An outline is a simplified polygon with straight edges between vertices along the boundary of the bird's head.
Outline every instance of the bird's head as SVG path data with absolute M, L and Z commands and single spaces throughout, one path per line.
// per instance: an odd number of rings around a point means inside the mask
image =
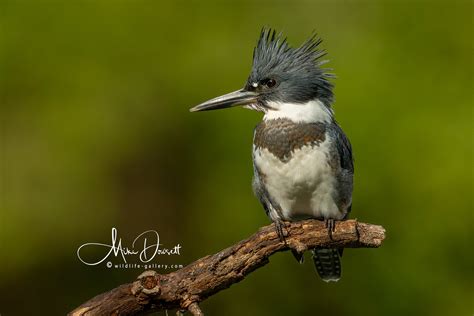
M 209 100 L 192 108 L 191 111 L 202 111 L 226 108 L 239 105 L 255 110 L 267 113 L 272 111 L 276 112 L 282 109 L 283 105 L 298 108 L 313 102 L 317 102 L 331 112 L 330 107 L 333 96 L 332 90 L 333 84 L 328 80 L 333 76 L 325 71 L 329 70 L 321 67 L 326 61 L 320 59 L 325 55 L 325 51 L 317 48 L 321 42 L 314 34 L 300 46 L 295 48 L 289 46 L 282 34 L 267 28 L 263 28 L 253 54 L 253 63 L 251 72 L 243 89 Z

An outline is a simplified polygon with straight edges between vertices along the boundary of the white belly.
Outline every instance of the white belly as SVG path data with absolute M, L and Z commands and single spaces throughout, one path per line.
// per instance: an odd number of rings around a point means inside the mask
M 270 196 L 280 205 L 282 213 L 282 219 L 287 220 L 297 220 L 305 218 L 319 218 L 342 219 L 344 214 L 340 212 L 334 200 L 337 181 L 333 170 L 328 162 L 328 138 L 318 146 L 305 146 L 294 151 L 290 160 L 286 162 L 283 162 L 265 148 L 254 148 L 254 159 L 257 167 L 263 175 L 266 189 Z

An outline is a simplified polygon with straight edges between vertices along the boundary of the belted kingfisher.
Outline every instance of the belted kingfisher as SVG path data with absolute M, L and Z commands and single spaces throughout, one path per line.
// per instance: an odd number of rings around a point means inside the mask
M 263 120 L 254 130 L 252 159 L 254 168 L 253 189 L 270 219 L 274 222 L 279 238 L 284 240 L 285 234 L 283 221 L 295 221 L 310 218 L 324 220 L 330 236 L 335 226 L 335 220 L 345 220 L 351 210 L 354 167 L 350 142 L 335 120 L 331 105 L 333 101 L 333 84 L 329 81 L 333 76 L 328 69 L 320 67 L 328 61 L 320 59 L 327 54 L 318 48 L 322 40 L 313 35 L 299 47 L 291 47 L 280 33 L 268 28 L 263 28 L 253 54 L 253 63 L 250 75 L 243 89 L 215 98 L 193 107 L 190 111 L 204 111 L 239 106 L 264 113 Z M 342 249 L 328 249 L 314 248 L 312 253 L 317 272 L 325 282 L 340 280 Z M 293 252 L 296 258 L 302 263 L 303 255 Z

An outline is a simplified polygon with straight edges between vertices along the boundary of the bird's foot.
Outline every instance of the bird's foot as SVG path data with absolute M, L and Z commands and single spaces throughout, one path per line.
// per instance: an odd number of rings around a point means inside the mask
M 336 221 L 337 220 L 331 219 L 326 219 L 324 220 L 326 228 L 328 229 L 328 233 L 331 240 L 333 239 L 332 237 L 332 233 L 335 231 Z
M 275 221 L 274 222 L 276 231 L 278 236 L 280 240 L 281 241 L 286 243 L 285 237 L 289 235 L 285 224 L 282 220 L 277 220 Z

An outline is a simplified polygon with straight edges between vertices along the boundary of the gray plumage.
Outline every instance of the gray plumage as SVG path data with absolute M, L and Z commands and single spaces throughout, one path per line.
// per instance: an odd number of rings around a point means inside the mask
M 255 129 L 254 143 L 257 148 L 264 148 L 268 150 L 282 161 L 288 161 L 291 157 L 294 151 L 306 145 L 316 145 L 325 140 L 326 126 L 327 125 L 320 122 L 310 123 L 304 123 L 296 124 L 288 119 L 278 119 L 274 120 L 261 122 Z
M 315 35 L 312 36 L 299 47 L 295 48 L 289 46 L 286 39 L 282 34 L 268 28 L 263 28 L 253 54 L 253 63 L 251 73 L 246 84 L 246 89 L 253 90 L 252 83 L 258 82 L 262 88 L 267 78 L 273 78 L 279 82 L 279 86 L 269 91 L 262 89 L 261 101 L 275 101 L 301 103 L 318 98 L 328 106 L 333 102 L 332 83 L 328 80 L 333 77 L 329 68 L 321 68 L 327 61 L 321 59 L 326 55 L 325 51 L 317 48 L 323 41 Z
M 265 149 L 284 163 L 291 161 L 293 154 L 305 146 L 312 147 L 319 147 L 326 137 L 333 140 L 329 144 L 327 161 L 320 162 L 324 164 L 328 164 L 335 179 L 335 186 L 332 192 L 332 198 L 341 215 L 334 219 L 346 219 L 351 209 L 353 180 L 353 165 L 351 145 L 339 126 L 334 122 L 330 124 L 313 123 L 299 124 L 285 120 L 285 127 L 282 129 L 282 122 L 275 120 L 260 123 L 255 129 L 254 138 L 254 149 L 253 153 L 254 169 L 253 190 L 263 206 L 267 214 L 276 224 L 282 220 L 292 221 L 313 218 L 324 220 L 332 219 L 324 216 L 323 212 L 319 212 L 319 216 L 313 216 L 310 211 L 295 209 L 292 216 L 286 215 L 279 202 L 267 189 L 268 178 L 271 174 L 262 171 L 255 156 L 257 151 Z M 342 256 L 342 249 L 323 249 L 312 249 L 314 265 L 319 275 L 325 281 L 336 281 L 340 278 L 341 272 L 340 254 Z M 301 203 L 297 201 L 295 205 L 311 208 L 309 194 L 295 195 L 294 199 L 307 200 Z M 298 261 L 302 262 L 302 255 L 294 254 Z M 296 174 L 305 170 L 294 170 Z M 299 182 L 294 185 L 305 186 Z
M 252 154 L 254 170 L 253 189 L 270 219 L 274 222 L 280 240 L 285 238 L 283 221 L 294 221 L 302 219 L 313 218 L 325 220 L 330 235 L 336 221 L 346 219 L 351 209 L 354 165 L 353 164 L 351 144 L 335 120 L 331 106 L 333 99 L 333 86 L 330 80 L 333 76 L 322 65 L 327 62 L 321 58 L 327 53 L 318 48 L 321 42 L 314 34 L 299 47 L 291 48 L 281 33 L 277 34 L 274 30 L 263 28 L 254 51 L 252 69 L 244 88 L 204 102 L 192 108 L 191 111 L 204 111 L 227 108 L 239 105 L 264 113 L 264 120 L 255 128 Z M 324 281 L 337 281 L 341 273 L 340 249 L 313 249 L 313 260 L 318 273 Z M 301 262 L 302 254 L 294 253 L 296 258 Z
M 353 176 L 354 170 L 351 144 L 348 139 L 335 121 L 330 124 L 320 123 L 305 123 L 307 124 L 296 123 L 283 119 L 278 120 L 263 121 L 255 128 L 253 141 L 254 145 L 253 155 L 254 171 L 253 187 L 255 195 L 257 196 L 267 212 L 271 210 L 276 213 L 283 220 L 294 220 L 294 218 L 286 218 L 282 216 L 281 206 L 271 197 L 266 188 L 266 180 L 269 175 L 261 170 L 256 162 L 255 155 L 256 151 L 264 149 L 268 151 L 283 163 L 289 162 L 296 150 L 300 150 L 303 146 L 318 147 L 322 141 L 325 141 L 327 137 L 333 140 L 329 143 L 327 160 L 320 163 L 329 165 L 336 180 L 336 187 L 333 193 L 333 198 L 340 212 L 343 214 L 340 219 L 346 218 L 351 209 L 353 181 Z M 297 219 L 313 218 L 309 215 L 306 217 L 300 217 Z M 325 219 L 323 216 L 317 219 Z
M 318 99 L 326 109 L 330 119 L 325 121 L 299 122 L 283 118 L 265 120 L 256 127 L 254 134 L 254 148 L 253 152 L 254 172 L 253 189 L 269 217 L 279 226 L 282 220 L 299 220 L 307 218 L 316 218 L 326 220 L 337 220 L 346 219 L 351 209 L 354 166 L 350 142 L 334 119 L 331 104 L 333 99 L 332 86 L 328 79 L 332 77 L 321 66 L 320 58 L 326 54 L 317 48 L 321 41 L 313 36 L 297 49 L 289 47 L 285 38 L 273 31 L 264 28 L 254 52 L 253 68 L 245 87 L 252 89 L 252 83 L 259 82 L 263 95 L 260 101 L 264 110 L 271 107 L 272 102 L 290 103 L 296 106 Z M 316 175 L 321 183 L 319 187 L 328 186 L 326 183 L 332 182 L 331 197 L 338 210 L 337 214 L 314 209 L 318 203 L 311 202 L 314 196 L 326 197 L 318 192 L 318 184 L 307 184 L 311 179 L 298 182 L 294 180 L 300 178 L 296 173 L 305 173 L 304 165 L 290 173 L 277 175 L 273 183 L 269 184 L 269 177 L 286 167 L 277 163 L 272 167 L 267 167 L 268 171 L 262 170 L 262 166 L 272 164 L 272 156 L 263 158 L 262 152 L 267 151 L 284 163 L 288 163 L 293 159 L 306 159 L 301 157 L 293 158 L 295 152 L 301 151 L 305 146 L 324 153 L 318 163 L 329 165 L 331 176 Z M 340 256 L 343 249 L 313 249 L 313 260 L 318 273 L 324 281 L 337 281 L 341 274 Z M 274 89 L 264 89 L 267 78 L 273 78 L 280 84 Z M 279 192 L 274 187 L 279 186 L 278 181 L 285 182 L 293 182 L 293 188 L 286 188 L 284 184 L 280 185 Z M 286 199 L 292 201 L 283 207 L 279 201 Z M 326 141 L 324 150 L 317 148 Z M 303 256 L 295 254 L 300 262 Z M 319 203 L 325 207 L 329 203 Z M 294 187 L 300 186 L 299 192 Z M 290 205 L 291 210 L 284 210 Z M 272 194 L 272 189 L 278 193 Z

